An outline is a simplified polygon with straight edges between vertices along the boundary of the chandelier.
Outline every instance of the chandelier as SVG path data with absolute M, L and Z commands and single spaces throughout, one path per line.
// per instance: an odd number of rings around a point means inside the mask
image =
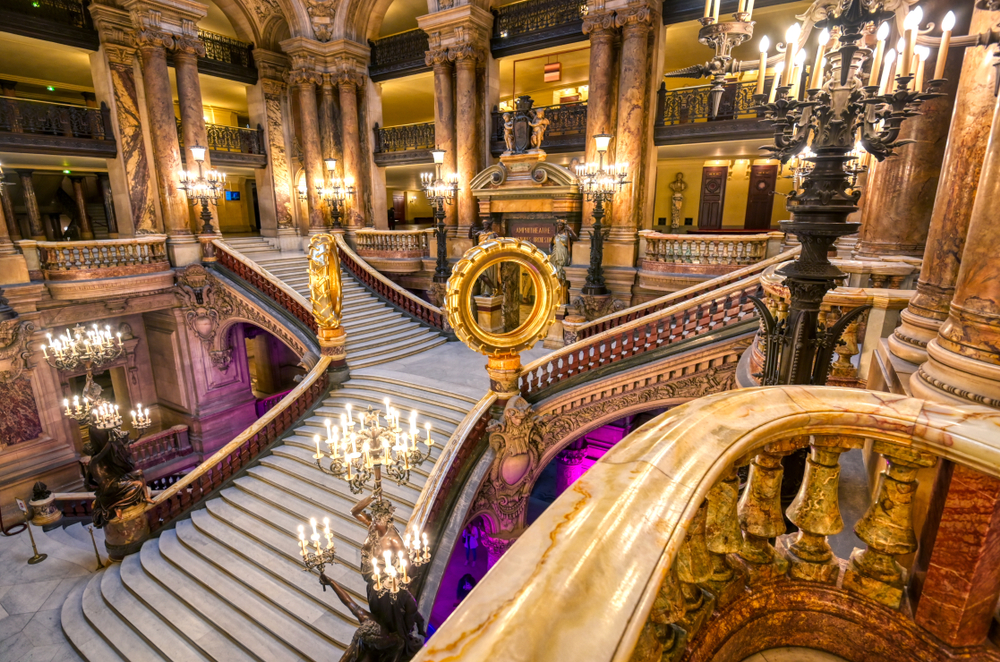
M 225 189 L 226 177 L 224 173 L 214 170 L 203 171 L 203 166 L 206 148 L 199 146 L 189 148 L 198 167 L 197 175 L 192 171 L 183 170 L 180 174 L 178 188 L 186 193 L 189 203 L 193 206 L 201 204 L 201 219 L 203 223 L 202 234 L 213 234 L 210 205 L 215 205 Z
M 333 229 L 341 229 L 342 208 L 349 196 L 353 195 L 355 191 L 354 186 L 349 184 L 342 178 L 335 175 L 336 159 L 326 159 L 325 164 L 329 174 L 329 180 L 325 182 L 317 181 L 315 185 L 318 196 L 327 202 L 330 208 Z
M 329 525 L 329 518 L 324 516 L 323 521 L 324 528 L 323 532 L 326 542 L 325 546 L 321 544 L 321 538 L 317 526 L 317 521 L 314 517 L 308 520 L 313 532 L 307 541 L 305 525 L 298 525 L 300 552 L 306 569 L 310 571 L 317 567 L 322 573 L 325 566 L 332 563 L 336 560 L 336 550 L 332 532 Z
M 458 192 L 458 173 L 453 173 L 442 178 L 441 168 L 444 160 L 445 150 L 436 149 L 431 151 L 435 166 L 435 173 L 421 173 L 421 184 L 425 195 L 434 210 L 434 215 L 436 222 L 437 259 L 433 282 L 446 283 L 450 275 L 447 259 L 445 216 L 445 204 L 453 204 Z
M 68 405 L 66 414 L 84 423 L 90 415 L 90 404 L 103 402 L 100 396 L 103 389 L 93 381 L 93 371 L 118 359 L 125 353 L 120 331 L 112 338 L 110 326 L 100 329 L 96 323 L 89 329 L 78 323 L 71 332 L 67 329 L 63 335 L 53 338 L 51 333 L 46 334 L 49 345 L 41 345 L 43 357 L 50 366 L 61 371 L 73 371 L 84 368 L 87 375 L 82 397 L 74 395 L 74 412 L 79 410 L 83 413 L 71 414 Z M 82 411 L 79 404 L 82 399 L 83 405 Z
M 411 470 L 430 458 L 433 442 L 430 423 L 425 423 L 426 437 L 421 441 L 426 447 L 426 454 L 418 448 L 417 411 L 412 411 L 409 420 L 409 431 L 404 431 L 400 423 L 399 411 L 390 407 L 390 400 L 385 398 L 385 414 L 370 407 L 355 419 L 350 403 L 346 405 L 346 413 L 341 415 L 339 427 L 330 419 L 325 419 L 327 452 L 320 449 L 323 441 L 319 435 L 315 435 L 316 451 L 313 457 L 321 470 L 330 475 L 345 478 L 353 494 L 361 493 L 367 483 L 374 481 L 375 494 L 381 495 L 382 470 L 391 479 L 401 485 L 409 480 Z M 330 460 L 325 468 L 323 460 Z
M 727 75 L 738 73 L 740 64 L 732 58 L 732 50 L 752 38 L 754 23 L 751 19 L 754 0 L 740 0 L 732 21 L 720 21 L 720 7 L 722 0 L 707 0 L 705 8 L 705 15 L 698 20 L 702 26 L 698 35 L 699 42 L 714 49 L 715 54 L 712 60 L 704 65 L 697 65 L 688 69 L 697 70 L 700 77 L 712 77 L 711 89 L 709 93 L 711 105 L 710 116 L 716 117 L 724 93 Z
M 603 273 L 603 242 L 609 230 L 603 229 L 602 220 L 605 215 L 604 206 L 612 201 L 615 194 L 630 182 L 626 179 L 628 170 L 628 164 L 605 164 L 604 161 L 612 136 L 608 134 L 596 134 L 594 138 L 598 155 L 598 163 L 591 162 L 576 167 L 576 173 L 580 183 L 580 187 L 586 199 L 594 204 L 592 214 L 594 221 L 590 235 L 591 242 L 590 259 L 585 285 L 582 289 L 583 295 L 609 295 Z

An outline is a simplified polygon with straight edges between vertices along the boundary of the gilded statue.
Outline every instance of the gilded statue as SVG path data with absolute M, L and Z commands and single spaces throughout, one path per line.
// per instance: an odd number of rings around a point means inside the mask
M 313 236 L 309 248 L 309 281 L 313 315 L 319 328 L 335 329 L 340 327 L 342 307 L 342 285 L 339 258 L 334 237 L 329 234 L 318 234 Z
M 89 440 L 84 447 L 84 451 L 91 458 L 86 467 L 85 488 L 94 491 L 93 522 L 96 527 L 102 528 L 111 520 L 120 517 L 123 511 L 146 501 L 146 486 L 142 471 L 135 468 L 129 447 L 129 434 L 118 428 L 102 429 L 93 426 L 89 427 Z
M 668 185 L 673 192 L 671 200 L 671 227 L 675 229 L 680 227 L 681 223 L 681 211 L 684 199 L 683 192 L 688 188 L 688 183 L 684 181 L 684 176 L 682 172 L 678 172 L 675 177 L 675 180 Z
M 402 589 L 394 596 L 388 593 L 378 595 L 371 578 L 372 558 L 381 558 L 386 551 L 396 554 L 405 548 L 393 521 L 394 507 L 381 496 L 381 488 L 376 488 L 375 493 L 359 501 L 352 509 L 352 515 L 368 528 L 368 535 L 361 548 L 361 571 L 366 580 L 369 611 L 360 607 L 344 588 L 321 572 L 320 580 L 323 587 L 330 586 L 341 601 L 361 623 L 340 662 L 406 662 L 414 657 L 423 645 L 423 640 L 426 636 L 425 621 L 419 613 L 415 599 L 407 589 Z M 412 634 L 415 627 L 418 634 Z
M 514 119 L 513 114 L 509 112 L 505 112 L 503 115 L 504 131 L 504 139 L 507 153 L 512 153 L 515 149 L 514 134 Z
M 544 108 L 537 108 L 532 111 L 532 117 L 527 123 L 531 127 L 532 131 L 530 142 L 531 147 L 535 149 L 540 149 L 546 130 L 550 123 L 549 119 L 544 116 Z

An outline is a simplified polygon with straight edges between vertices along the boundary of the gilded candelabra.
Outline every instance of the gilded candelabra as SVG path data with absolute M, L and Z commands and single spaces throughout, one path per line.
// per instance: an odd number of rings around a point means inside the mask
M 577 176 L 586 199 L 594 203 L 592 214 L 594 221 L 591 232 L 590 262 L 583 291 L 583 295 L 609 295 L 603 272 L 603 242 L 608 231 L 603 227 L 602 220 L 605 215 L 605 204 L 610 204 L 615 194 L 627 184 L 627 164 L 605 164 L 604 160 L 611 138 L 610 134 L 599 134 L 594 136 L 599 160 L 577 167 Z
M 216 205 L 226 186 L 226 177 L 224 173 L 214 170 L 204 171 L 203 166 L 206 148 L 199 146 L 193 146 L 190 150 L 198 168 L 197 175 L 192 171 L 182 171 L 178 188 L 186 193 L 189 203 L 193 206 L 201 204 L 202 234 L 213 234 L 212 217 L 210 207 Z
M 784 164 L 807 149 L 812 150 L 799 158 L 802 166 L 801 188 L 789 194 L 787 206 L 793 219 L 780 222 L 783 229 L 796 235 L 803 245 L 799 258 L 780 269 L 791 297 L 787 319 L 776 320 L 759 301 L 755 301 L 763 319 L 765 360 L 761 384 L 824 384 L 839 335 L 865 308 L 853 309 L 828 329 L 819 329 L 819 309 L 824 296 L 844 274 L 828 260 L 828 252 L 837 238 L 857 232 L 859 225 L 846 220 L 857 208 L 860 192 L 856 187 L 857 142 L 871 156 L 881 161 L 901 145 L 913 141 L 898 139 L 902 121 L 916 114 L 922 102 L 936 97 L 943 81 L 937 77 L 925 83 L 920 75 L 922 58 L 914 54 L 921 13 L 918 9 L 909 14 L 895 78 L 895 90 L 890 90 L 891 75 L 888 65 L 879 77 L 884 61 L 883 44 L 887 31 L 880 27 L 895 15 L 883 9 L 881 3 L 858 0 L 841 0 L 839 8 L 816 26 L 825 29 L 825 39 L 833 32 L 839 36 L 831 52 L 825 52 L 828 42 L 821 39 L 807 90 L 794 78 L 795 40 L 789 37 L 786 49 L 784 74 L 770 102 L 758 87 L 758 111 L 773 130 L 773 146 L 762 148 Z M 874 51 L 859 44 L 864 33 L 877 30 L 877 45 Z M 939 72 L 947 52 L 939 53 Z M 866 75 L 862 67 L 869 60 L 872 66 Z M 785 36 L 797 38 L 797 29 Z
M 437 259 L 433 282 L 446 283 L 450 275 L 447 259 L 447 254 L 445 218 L 445 204 L 453 204 L 458 192 L 458 173 L 453 173 L 443 178 L 441 171 L 445 154 L 445 150 L 436 149 L 431 151 L 434 160 L 435 168 L 435 173 L 421 173 L 421 181 L 425 196 L 433 208 L 436 225 Z
M 433 442 L 430 423 L 425 423 L 426 437 L 421 441 L 426 447 L 426 453 L 418 449 L 417 411 L 411 411 L 408 433 L 402 429 L 398 410 L 392 409 L 386 397 L 384 419 L 381 412 L 370 407 L 355 418 L 350 403 L 346 407 L 346 413 L 341 415 L 339 427 L 330 419 L 325 419 L 327 452 L 322 451 L 323 438 L 315 434 L 316 452 L 313 457 L 321 470 L 330 475 L 344 478 L 354 494 L 360 493 L 369 482 L 373 482 L 375 493 L 381 494 L 382 470 L 391 479 L 401 485 L 408 481 L 412 469 L 429 459 Z M 323 466 L 324 460 L 328 460 L 327 466 Z
M 329 176 L 328 182 L 316 182 L 317 195 L 329 204 L 333 230 L 339 230 L 343 229 L 341 222 L 343 207 L 348 197 L 354 195 L 355 187 L 342 178 L 335 175 L 336 159 L 327 159 L 325 163 Z

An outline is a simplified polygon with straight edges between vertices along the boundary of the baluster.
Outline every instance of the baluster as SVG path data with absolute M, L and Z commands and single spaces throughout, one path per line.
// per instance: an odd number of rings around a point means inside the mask
M 712 570 L 710 578 L 705 580 L 705 584 L 716 596 L 717 605 L 721 608 L 732 602 L 743 592 L 744 586 L 743 576 L 735 573 L 726 556 L 739 552 L 743 541 L 737 509 L 739 482 L 735 464 L 730 470 L 728 475 L 713 486 L 706 497 L 707 505 L 705 530 L 707 548 L 710 555 Z
M 712 563 L 706 539 L 706 523 L 708 506 L 707 501 L 702 503 L 688 528 L 684 542 L 678 552 L 674 562 L 684 601 L 685 616 L 678 624 L 690 635 L 694 635 L 701 627 L 710 614 L 714 611 L 715 597 L 703 589 L 698 585 L 712 578 Z
M 787 545 L 786 553 L 790 562 L 790 576 L 798 579 L 830 584 L 836 584 L 840 569 L 839 560 L 834 556 L 826 537 L 839 533 L 844 527 L 839 508 L 839 479 L 840 475 L 839 456 L 851 448 L 860 448 L 864 441 L 838 436 L 815 436 L 813 440 L 810 456 L 806 460 L 806 466 L 799 492 L 787 510 L 788 519 L 799 528 L 795 540 Z
M 831 367 L 830 378 L 831 383 L 855 386 L 860 385 L 859 372 L 852 362 L 852 357 L 860 353 L 858 332 L 860 321 L 860 317 L 851 321 L 841 335 L 840 342 L 836 348 L 836 359 Z
M 876 491 L 877 495 L 865 515 L 855 526 L 855 534 L 868 545 L 865 550 L 855 549 L 844 575 L 843 588 L 862 595 L 895 609 L 900 608 L 905 584 L 905 571 L 893 557 L 907 554 L 917 550 L 917 541 L 913 528 L 913 498 L 918 485 L 916 478 L 918 469 L 933 466 L 937 459 L 929 454 L 877 440 L 873 442 L 873 450 L 886 458 L 887 466 L 880 474 Z
M 687 635 L 685 631 L 674 624 L 681 620 L 686 614 L 684 598 L 675 568 L 671 567 L 655 598 L 648 618 L 640 634 L 629 662 L 676 662 L 686 650 Z

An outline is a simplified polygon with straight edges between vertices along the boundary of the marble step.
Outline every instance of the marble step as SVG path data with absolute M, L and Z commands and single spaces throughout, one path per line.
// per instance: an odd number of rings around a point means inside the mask
M 85 618 L 83 606 L 83 595 L 90 581 L 83 580 L 71 590 L 62 606 L 60 616 L 61 628 L 75 651 L 85 660 L 89 662 L 126 662 Z
M 412 337 L 416 334 L 434 334 L 434 332 L 410 320 L 395 324 L 389 324 L 380 329 L 372 329 L 363 334 L 357 334 L 349 335 L 347 341 L 348 351 L 356 351 L 369 349 L 377 347 L 383 347 L 386 342 L 392 342 L 400 338 Z
M 189 574 L 187 567 L 183 570 L 172 561 L 162 551 L 168 540 L 172 540 L 177 548 L 175 531 L 168 530 L 162 533 L 154 545 L 145 544 L 139 553 L 143 568 L 155 579 L 172 593 L 200 618 L 216 629 L 230 636 L 232 640 L 261 662 L 291 662 L 301 659 L 300 655 L 254 620 L 217 595 L 213 589 Z M 212 579 L 222 579 L 217 572 Z
M 265 569 L 260 568 L 228 550 L 198 530 L 190 520 L 184 520 L 176 526 L 177 538 L 187 551 L 195 555 L 213 569 L 220 572 L 240 588 L 248 590 L 253 598 L 260 601 L 266 610 L 288 618 L 294 629 L 287 634 L 302 639 L 297 646 L 304 651 L 308 645 L 319 652 L 332 646 L 343 650 L 349 644 L 356 626 L 349 621 L 349 612 L 343 617 L 292 588 Z
M 349 383 L 350 387 L 361 388 L 388 394 L 390 398 L 395 394 L 420 401 L 426 398 L 434 399 L 439 403 L 449 402 L 449 406 L 460 407 L 464 415 L 480 401 L 476 398 L 457 391 L 448 391 L 421 384 L 415 381 L 407 381 L 381 375 L 372 371 L 353 375 Z
M 447 342 L 443 337 L 435 336 L 434 338 L 422 344 L 412 346 L 406 349 L 392 352 L 388 352 L 379 356 L 359 358 L 352 359 L 349 355 L 348 360 L 349 367 L 356 369 L 368 367 L 390 362 L 420 353 Z
M 155 661 L 166 660 L 158 652 L 134 632 L 128 624 L 117 616 L 104 601 L 101 592 L 101 584 L 106 573 L 96 573 L 87 583 L 82 596 L 82 605 L 84 616 L 90 625 L 101 634 L 108 643 L 123 658 L 129 660 L 146 660 Z
M 92 545 L 91 541 L 90 532 L 86 526 L 79 521 L 66 527 L 65 532 L 80 542 L 85 543 L 87 547 L 92 549 Z M 105 543 L 105 532 L 97 527 L 93 527 L 94 540 L 96 541 L 99 548 Z
M 387 307 L 385 311 L 358 319 L 354 320 L 344 319 L 342 324 L 349 337 L 353 334 L 364 334 L 371 331 L 376 331 L 388 325 L 393 325 L 410 319 L 402 313 Z
M 102 573 L 101 594 L 105 602 L 118 618 L 127 623 L 147 644 L 155 649 L 160 656 L 173 662 L 206 661 L 211 659 L 182 637 L 130 592 L 124 583 L 121 575 L 122 567 L 118 564 L 112 564 Z
M 416 410 L 418 414 L 418 426 L 422 428 L 422 420 L 424 416 L 459 425 L 472 405 L 462 401 L 452 400 L 447 396 L 432 394 L 419 394 L 419 390 L 412 387 L 403 392 L 401 387 L 374 388 L 360 380 L 350 379 L 343 388 L 336 390 L 336 397 L 325 400 L 316 415 L 329 416 L 334 414 L 326 403 L 333 399 L 333 406 L 345 399 L 352 401 L 354 409 L 358 409 L 358 405 L 353 403 L 355 399 L 371 404 L 375 409 L 384 411 L 384 400 L 388 397 L 391 407 L 399 410 L 402 419 L 401 423 L 406 430 L 411 410 Z M 340 411 L 335 413 L 338 420 Z
M 125 557 L 121 564 L 120 572 L 124 587 L 162 622 L 171 626 L 177 635 L 199 650 L 205 656 L 213 660 L 232 660 L 242 662 L 251 661 L 256 659 L 223 632 L 216 629 L 154 579 L 143 567 L 140 553 Z M 154 546 L 158 543 L 154 541 L 146 544 Z
M 78 540 L 74 537 L 66 532 L 65 528 L 61 527 L 55 527 L 44 534 L 51 540 L 58 542 L 63 545 L 69 547 L 82 551 L 90 550 L 93 556 L 93 547 L 88 540 L 87 544 Z

